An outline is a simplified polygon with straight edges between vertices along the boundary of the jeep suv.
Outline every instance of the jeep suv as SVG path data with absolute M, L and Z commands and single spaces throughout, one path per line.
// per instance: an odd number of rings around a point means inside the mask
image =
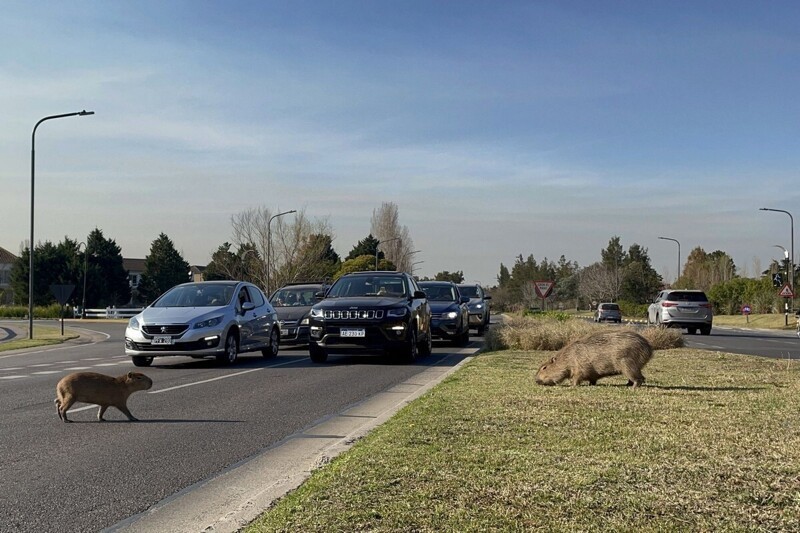
M 704 336 L 711 333 L 713 317 L 712 307 L 703 291 L 695 290 L 664 290 L 659 293 L 648 309 L 648 323 L 658 326 L 684 328 L 691 334 L 695 334 L 699 330 Z
M 309 323 L 310 330 L 309 345 L 310 356 L 313 362 L 321 363 L 326 361 L 330 353 L 346 353 L 361 352 L 397 355 L 409 362 L 415 360 L 418 356 L 431 354 L 431 312 L 425 293 L 421 291 L 415 280 L 407 273 L 383 271 L 370 271 L 347 274 L 338 279 L 325 294 L 317 293 L 320 301 L 311 308 Z

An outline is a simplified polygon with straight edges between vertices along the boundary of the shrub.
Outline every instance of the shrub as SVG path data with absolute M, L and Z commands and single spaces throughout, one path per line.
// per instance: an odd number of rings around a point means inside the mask
M 559 318 L 544 317 L 540 314 L 534 318 L 525 316 L 508 319 L 502 324 L 488 330 L 485 341 L 486 351 L 509 350 L 541 350 L 554 351 L 560 349 L 572 341 L 594 332 L 607 330 L 608 326 L 602 325 L 579 319 L 563 320 Z M 640 333 L 649 341 L 654 350 L 683 347 L 683 338 L 680 330 L 651 327 L 643 328 L 635 328 L 631 326 L 622 326 Z
M 34 318 L 39 318 L 56 319 L 61 317 L 61 306 L 56 303 L 46 306 L 34 306 Z M 19 319 L 28 317 L 28 306 L 0 306 L 0 318 L 17 318 Z M 65 310 L 65 317 L 71 316 L 69 312 Z

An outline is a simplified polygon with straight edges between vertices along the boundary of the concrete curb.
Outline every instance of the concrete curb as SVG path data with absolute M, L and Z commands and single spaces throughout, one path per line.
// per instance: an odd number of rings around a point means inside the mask
M 375 428 L 386 421 L 407 404 L 422 395 L 473 358 L 479 348 L 467 348 L 455 353 L 469 356 L 452 367 L 432 366 L 402 383 L 396 385 L 338 413 L 321 420 L 302 431 L 288 437 L 262 453 L 229 468 L 218 476 L 198 483 L 158 503 L 145 512 L 133 516 L 105 530 L 109 532 L 182 532 L 191 531 L 236 532 L 254 520 L 277 499 L 300 486 L 315 469 L 325 465 Z

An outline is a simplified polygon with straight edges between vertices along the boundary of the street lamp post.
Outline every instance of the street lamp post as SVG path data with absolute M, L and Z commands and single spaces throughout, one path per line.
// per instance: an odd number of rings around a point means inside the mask
M 678 268 L 676 276 L 676 283 L 680 276 L 681 258 L 680 245 L 679 241 L 673 238 L 672 238 L 660 236 L 657 238 L 664 240 L 669 240 L 674 242 L 677 243 L 678 255 Z
M 84 264 L 83 287 L 82 296 L 81 315 L 81 319 L 85 319 L 86 317 L 85 307 L 86 303 L 87 274 L 88 270 L 88 247 L 85 242 L 81 242 L 77 245 L 79 249 L 82 244 L 84 247 L 84 257 L 85 255 Z
M 34 178 L 35 174 L 35 133 L 40 124 L 48 120 L 77 116 L 81 116 L 94 115 L 93 111 L 83 110 L 79 112 L 47 116 L 39 120 L 35 125 L 32 132 L 31 153 L 31 201 L 30 224 L 29 263 L 29 339 L 33 339 L 33 296 L 34 274 L 34 186 L 35 182 Z
M 791 272 L 789 276 L 789 284 L 793 295 L 795 294 L 793 289 L 794 285 L 794 230 L 793 217 L 791 213 L 785 210 L 778 209 L 766 208 L 763 207 L 758 210 L 765 211 L 769 211 L 785 213 L 789 216 L 790 220 L 791 248 L 791 256 L 790 260 Z M 790 300 L 790 310 L 793 310 L 793 302 L 794 296 Z
M 401 237 L 395 237 L 388 239 L 384 240 L 380 240 L 376 243 L 375 262 L 375 271 L 379 270 L 378 269 L 378 262 L 379 248 L 380 244 L 388 242 L 396 241 L 401 239 Z
M 405 253 L 401 258 L 401 263 L 407 257 L 414 254 L 421 252 L 421 250 L 415 250 Z
M 271 244 L 271 223 L 273 219 L 281 216 L 296 212 L 296 210 L 290 210 L 288 211 L 279 213 L 271 216 L 268 221 L 268 233 L 266 270 L 267 278 L 266 288 L 267 294 L 268 299 L 271 293 L 270 286 L 270 276 Z
M 780 245 L 773 245 L 773 247 L 777 247 L 783 250 L 786 263 L 787 275 L 787 281 L 790 276 L 789 255 L 789 251 L 784 247 Z M 788 317 L 789 307 L 786 301 L 784 305 L 785 309 L 785 325 L 788 325 Z
M 415 265 L 424 263 L 426 261 L 422 260 L 424 261 L 418 261 L 411 264 L 411 270 L 410 274 L 413 276 L 414 267 Z

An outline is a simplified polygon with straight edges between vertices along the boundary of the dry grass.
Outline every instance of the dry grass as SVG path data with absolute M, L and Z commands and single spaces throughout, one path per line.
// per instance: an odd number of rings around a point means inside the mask
M 495 326 L 488 331 L 485 341 L 487 351 L 508 350 L 539 350 L 554 351 L 560 349 L 571 341 L 597 331 L 607 331 L 611 326 L 578 319 L 562 321 L 545 318 L 529 317 L 514 317 L 506 320 L 502 325 Z M 647 327 L 621 326 L 642 334 L 650 343 L 654 350 L 660 350 L 684 346 L 681 330 Z

